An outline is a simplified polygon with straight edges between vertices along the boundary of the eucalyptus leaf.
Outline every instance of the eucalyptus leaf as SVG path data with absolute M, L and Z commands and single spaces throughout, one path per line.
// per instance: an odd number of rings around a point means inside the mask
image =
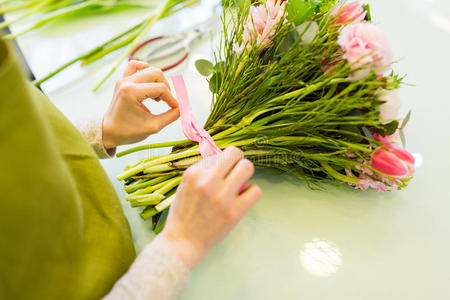
M 395 133 L 397 130 L 399 126 L 399 122 L 395 120 L 385 125 L 384 124 L 383 132 L 380 133 L 384 136 L 389 136 Z
M 401 131 L 399 133 L 403 148 L 406 148 L 406 138 L 403 130 L 399 130 Z
M 214 68 L 212 63 L 209 61 L 205 59 L 200 59 L 195 62 L 195 64 L 196 68 L 200 75 L 205 76 L 205 77 L 209 76 L 214 72 Z
M 278 55 L 282 55 L 288 51 L 294 44 L 299 36 L 299 35 L 296 30 L 292 30 L 283 40 L 281 45 L 278 51 Z
M 212 93 L 216 93 L 219 91 L 220 87 L 221 80 L 223 76 L 222 77 L 222 73 L 218 72 L 215 72 L 211 78 L 210 77 L 209 83 L 209 87 Z
M 362 129 L 365 135 L 369 140 L 370 143 L 372 147 L 376 147 L 376 145 L 374 143 L 375 139 L 370 131 L 367 127 L 362 127 Z
M 319 26 L 318 26 L 317 22 L 313 21 L 309 22 L 306 22 L 296 27 L 296 30 L 301 37 L 302 44 L 305 45 L 310 45 L 316 36 L 319 30 Z
M 411 115 L 411 110 L 410 110 L 404 119 L 400 128 L 402 131 L 405 128 L 410 119 Z

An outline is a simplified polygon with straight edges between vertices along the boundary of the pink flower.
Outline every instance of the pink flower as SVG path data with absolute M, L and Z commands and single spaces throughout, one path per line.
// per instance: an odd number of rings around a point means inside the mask
M 371 165 L 373 168 L 391 177 L 398 179 L 403 179 L 412 177 L 415 171 L 414 162 L 414 157 L 407 151 L 398 147 L 393 145 L 388 144 L 383 146 L 376 149 L 372 156 Z
M 243 37 L 244 45 L 234 44 L 234 50 L 237 54 L 241 54 L 245 46 L 250 50 L 253 44 L 256 44 L 256 47 L 269 47 L 271 44 L 271 39 L 275 33 L 276 27 L 280 22 L 285 12 L 285 6 L 284 1 L 272 0 L 268 0 L 265 5 L 251 6 L 246 24 L 244 26 L 244 30 Z
M 357 2 L 350 2 L 334 9 L 331 14 L 331 16 L 334 20 L 335 25 L 336 24 L 345 24 L 351 22 L 353 22 L 360 23 L 364 21 L 366 16 L 366 13 L 361 5 Z
M 358 184 L 348 183 L 349 185 L 354 187 L 355 189 L 359 189 L 366 192 L 369 188 L 373 188 L 378 192 L 386 192 L 392 190 L 398 190 L 399 184 L 402 182 L 395 182 L 391 181 L 386 178 L 373 173 L 373 172 L 361 165 L 358 165 L 354 167 L 362 172 L 361 173 L 358 178 L 359 180 Z M 355 177 L 351 170 L 345 169 L 347 176 L 351 177 Z
M 351 65 L 352 69 L 359 69 L 351 76 L 350 80 L 359 80 L 363 78 L 373 71 L 378 75 L 383 75 L 392 63 L 392 53 L 387 40 L 381 31 L 374 25 L 370 23 L 358 23 L 356 24 L 351 24 L 345 27 L 340 34 L 338 41 L 338 43 L 344 53 L 344 57 Z

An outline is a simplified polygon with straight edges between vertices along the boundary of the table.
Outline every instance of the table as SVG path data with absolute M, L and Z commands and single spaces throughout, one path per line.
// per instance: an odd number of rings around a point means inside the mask
M 324 191 L 311 191 L 305 184 L 287 176 L 277 176 L 258 170 L 252 181 L 263 188 L 264 196 L 223 243 L 216 247 L 194 271 L 182 299 L 450 299 L 450 194 L 447 186 L 450 169 L 450 63 L 448 57 L 450 50 L 450 9 L 446 1 L 370 0 L 374 19 L 386 33 L 400 62 L 395 68 L 402 74 L 408 74 L 407 85 L 400 91 L 404 102 L 403 113 L 412 108 L 413 114 L 408 131 L 408 149 L 418 157 L 417 174 L 407 189 L 389 194 L 351 192 L 341 189 L 329 187 Z M 104 39 L 128 25 L 135 23 L 142 12 L 124 12 L 126 13 L 87 18 L 77 23 L 60 23 L 19 39 L 19 44 L 35 75 L 39 78 L 55 67 L 90 48 L 100 39 Z M 111 98 L 114 84 L 121 74 L 116 73 L 98 93 L 93 93 L 92 88 L 104 75 L 114 61 L 110 57 L 85 69 L 75 66 L 41 87 L 68 119 L 75 120 L 105 110 Z M 205 121 L 209 110 L 211 97 L 206 81 L 193 69 L 193 62 L 198 58 L 211 58 L 212 36 L 207 36 L 195 44 L 189 61 L 167 74 L 183 73 L 188 84 L 194 113 L 201 123 Z M 103 165 L 121 198 L 125 212 L 129 220 L 138 251 L 153 238 L 149 224 L 140 220 L 136 210 L 130 208 L 125 202 L 121 184 L 114 178 L 126 165 L 157 151 L 147 151 L 122 158 L 104 161 Z M 175 32 L 187 28 L 205 19 L 205 14 L 198 10 L 190 10 L 158 23 L 150 35 Z M 167 141 L 182 138 L 179 121 L 158 134 L 148 138 L 145 143 Z M 151 103 L 152 108 L 159 112 L 165 106 Z M 162 149 L 158 153 L 167 153 L 170 149 Z

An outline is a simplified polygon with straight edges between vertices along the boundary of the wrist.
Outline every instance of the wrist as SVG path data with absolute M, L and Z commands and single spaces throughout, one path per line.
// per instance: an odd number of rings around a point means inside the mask
M 164 247 L 169 250 L 173 253 L 191 270 L 199 263 L 206 254 L 207 251 L 203 251 L 201 247 L 197 247 L 191 242 L 186 239 L 178 237 L 175 235 L 164 231 L 156 237 L 154 242 L 160 243 Z
M 114 131 L 111 126 L 106 117 L 104 117 L 102 123 L 102 139 L 105 150 L 116 148 L 116 147 L 120 145 L 115 141 L 113 133 Z

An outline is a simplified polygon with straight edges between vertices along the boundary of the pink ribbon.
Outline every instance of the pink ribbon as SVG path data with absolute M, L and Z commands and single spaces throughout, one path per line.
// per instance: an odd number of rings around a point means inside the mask
M 189 139 L 199 143 L 199 149 L 200 153 L 204 158 L 216 155 L 222 152 L 222 151 L 216 144 L 208 132 L 202 127 L 198 123 L 192 113 L 186 86 L 182 75 L 176 75 L 171 77 L 178 100 L 183 133 Z M 240 188 L 239 193 L 245 190 L 248 184 L 248 181 Z
M 181 119 L 182 127 L 183 132 L 186 137 L 191 140 L 199 143 L 199 150 L 202 157 L 208 157 L 216 155 L 223 151 L 216 145 L 214 141 L 210 135 L 205 129 L 198 125 L 198 123 L 192 113 L 189 99 L 185 83 L 182 75 L 176 75 L 171 77 L 175 90 L 178 99 Z

